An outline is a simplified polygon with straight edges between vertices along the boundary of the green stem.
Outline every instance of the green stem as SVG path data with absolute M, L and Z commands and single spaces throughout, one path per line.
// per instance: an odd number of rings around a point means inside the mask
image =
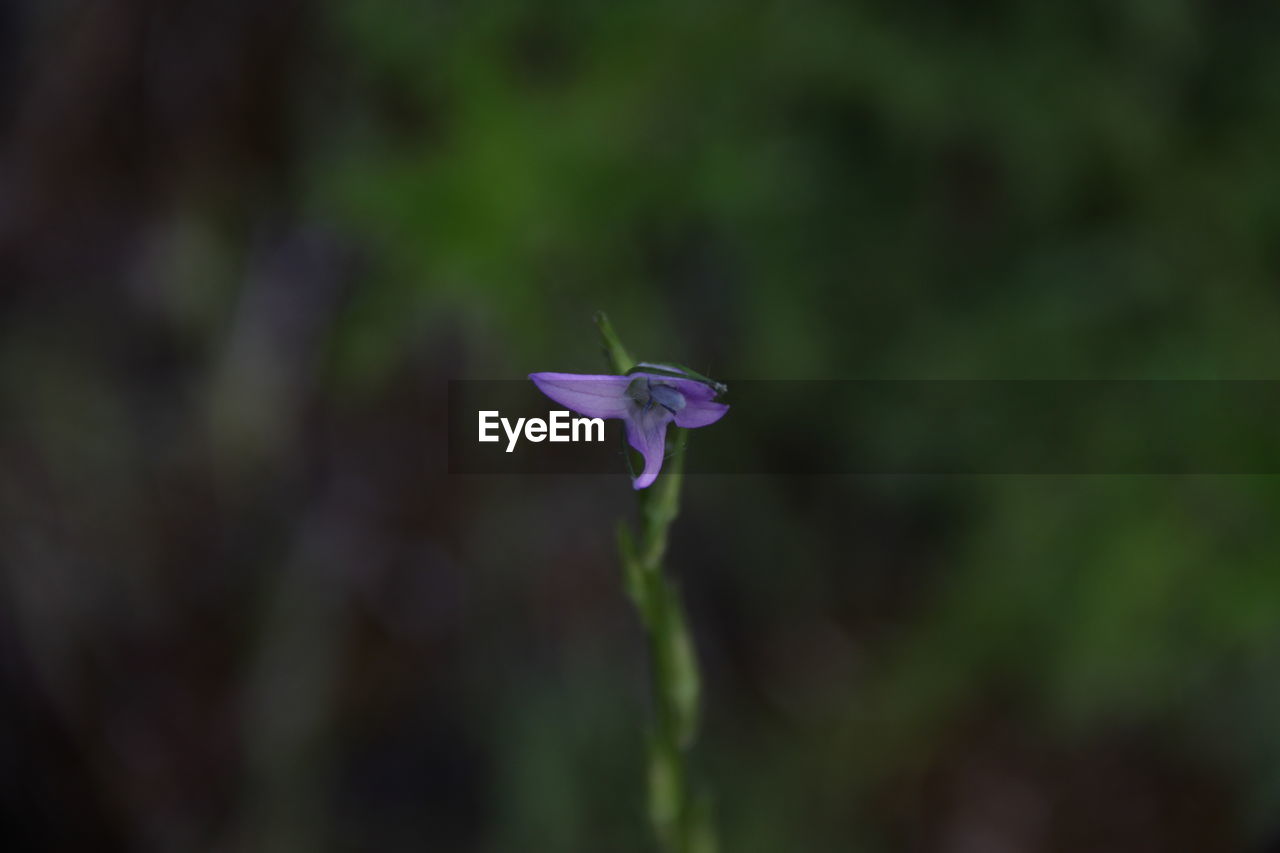
M 649 738 L 649 815 L 658 839 L 668 853 L 713 853 L 716 849 L 708 798 L 694 793 L 689 770 L 689 753 L 695 740 L 699 712 L 700 678 L 685 611 L 679 592 L 662 570 L 671 525 L 678 515 L 687 431 L 671 427 L 673 454 L 655 484 L 639 493 L 640 527 L 638 540 L 624 522 L 619 524 L 618 541 L 628 590 L 647 633 L 654 699 L 654 719 Z M 634 363 L 603 312 L 595 316 L 613 371 L 624 374 Z

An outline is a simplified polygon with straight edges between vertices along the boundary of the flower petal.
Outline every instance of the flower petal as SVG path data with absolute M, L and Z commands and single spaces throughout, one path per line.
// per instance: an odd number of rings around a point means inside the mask
M 674 421 L 678 426 L 686 428 L 695 428 L 709 425 L 719 420 L 729 409 L 729 405 L 710 401 L 702 401 L 686 398 L 686 406 L 674 415 Z
M 627 416 L 629 399 L 625 392 L 633 377 L 608 375 L 597 375 L 543 372 L 530 374 L 529 377 L 544 394 L 554 401 L 579 414 L 587 417 L 610 418 Z
M 642 372 L 636 372 L 631 377 L 641 376 L 649 378 L 656 387 L 666 386 L 679 392 L 685 400 L 685 406 L 675 413 L 675 423 L 679 426 L 687 428 L 695 428 L 709 425 L 719 420 L 728 411 L 729 405 L 715 402 L 716 391 L 704 383 L 689 379 Z
M 633 482 L 633 488 L 638 489 L 646 488 L 656 480 L 665 455 L 665 440 L 667 427 L 672 418 L 672 414 L 661 406 L 655 406 L 647 412 L 626 420 L 626 433 L 629 445 L 642 454 L 645 463 L 643 471 Z

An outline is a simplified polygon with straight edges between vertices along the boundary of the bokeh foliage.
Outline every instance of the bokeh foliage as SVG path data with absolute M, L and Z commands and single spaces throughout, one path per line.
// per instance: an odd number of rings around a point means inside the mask
M 642 850 L 645 687 L 641 636 L 624 598 L 610 538 L 631 497 L 622 478 L 448 478 L 441 471 L 444 379 L 602 369 L 591 313 L 606 308 L 638 357 L 681 361 L 719 378 L 1273 378 L 1280 361 L 1280 6 L 1266 2 L 683 2 L 439 4 L 396 1 L 259 4 L 206 1 L 162 9 L 137 1 L 106 17 L 93 3 L 17 4 L 3 31 L 21 33 L 0 102 L 12 108 L 4 174 L 14 176 L 0 227 L 0 406 L 13 414 L 0 429 L 5 728 L 20 770 L 0 791 L 18 841 L 171 849 L 270 841 L 279 849 Z M 671 546 L 705 672 L 700 775 L 713 781 L 724 850 L 959 850 L 979 839 L 1012 850 L 1259 850 L 1280 831 L 1280 541 L 1273 526 L 1280 485 L 1264 477 L 692 477 Z M 904 424 L 869 413 L 841 413 L 882 446 L 945 440 L 946 424 Z M 780 456 L 806 446 L 812 430 L 778 412 L 777 429 L 737 451 Z M 58 826 L 51 803 L 86 816 L 80 830 Z M 1101 421 L 1091 440 L 1105 442 L 1126 425 Z

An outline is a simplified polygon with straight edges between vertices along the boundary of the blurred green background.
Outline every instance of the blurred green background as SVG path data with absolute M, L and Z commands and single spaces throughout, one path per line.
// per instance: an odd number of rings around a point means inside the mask
M 1276 378 L 1280 338 L 1280 6 L 1269 0 L 1031 3 L 487 2 L 160 0 L 14 0 L 0 8 L 0 841 L 6 850 L 315 850 L 638 851 L 652 849 L 643 809 L 646 670 L 641 632 L 621 590 L 611 532 L 633 503 L 623 477 L 447 477 L 444 466 L 446 380 L 602 369 L 591 313 L 604 308 L 638 356 L 681 361 L 720 378 Z M 1263 851 L 1280 849 L 1280 483 L 1269 477 L 715 477 L 691 478 L 669 561 L 688 599 L 707 688 L 698 770 L 713 787 L 724 851 Z M 807 426 L 784 420 L 742 453 L 783 453 L 808 441 Z M 913 444 L 947 424 L 882 424 Z

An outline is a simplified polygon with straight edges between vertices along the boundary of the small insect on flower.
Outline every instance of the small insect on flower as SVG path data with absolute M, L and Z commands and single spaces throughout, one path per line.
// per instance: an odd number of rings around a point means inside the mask
M 554 401 L 584 416 L 592 418 L 619 418 L 624 420 L 628 443 L 644 457 L 643 472 L 632 482 L 635 489 L 647 488 L 656 478 L 663 462 L 667 425 L 673 422 L 679 427 L 696 428 L 716 423 L 728 410 L 728 405 L 715 400 L 728 389 L 725 385 L 680 366 L 643 363 L 624 375 L 593 375 L 558 373 L 533 373 L 529 377 L 541 391 Z

